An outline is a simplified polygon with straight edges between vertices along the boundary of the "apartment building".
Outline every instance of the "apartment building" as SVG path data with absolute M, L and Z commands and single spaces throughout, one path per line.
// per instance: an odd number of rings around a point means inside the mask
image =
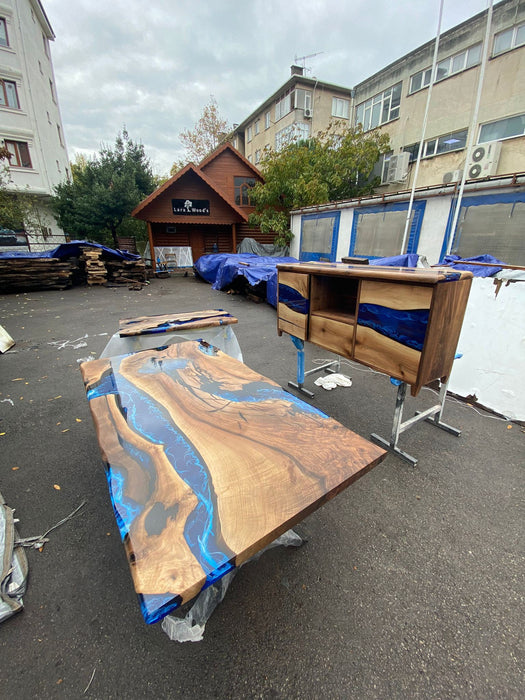
M 525 2 L 521 0 L 504 0 L 493 7 L 488 53 L 477 119 L 472 123 L 480 73 L 488 11 L 480 13 L 441 35 L 435 77 L 423 141 L 422 158 L 416 185 L 422 186 L 451 182 L 461 179 L 462 169 L 467 167 L 467 177 L 471 179 L 525 170 Z M 363 125 L 365 130 L 377 128 L 389 133 L 394 159 L 388 154 L 381 163 L 382 191 L 397 191 L 400 184 L 411 186 L 414 172 L 412 165 L 417 158 L 431 77 L 435 44 L 435 39 L 416 49 L 355 86 L 352 107 L 352 121 Z M 478 149 L 474 149 L 472 162 L 465 163 L 466 147 L 471 132 Z
M 374 196 L 309 208 L 293 213 L 291 254 L 306 260 L 338 260 L 347 255 L 370 258 L 409 253 L 425 255 L 431 263 L 436 263 L 448 252 L 470 257 L 487 253 L 512 264 L 525 265 L 525 0 L 505 0 L 494 5 L 490 22 L 488 9 L 441 35 L 426 127 L 422 133 L 432 73 L 435 41 L 424 44 L 354 87 L 351 105 L 350 123 L 362 123 L 364 130 L 379 129 L 389 134 L 392 150 L 377 165 L 376 173 L 382 181 Z M 417 156 L 422 141 L 420 166 L 415 184 Z M 483 79 L 479 81 L 484 53 L 487 57 Z M 480 94 L 479 109 L 476 116 L 475 106 L 479 88 Z M 487 26 L 488 40 L 484 51 Z
M 28 232 L 32 251 L 55 246 L 64 237 L 49 209 L 49 200 L 55 185 L 69 176 L 69 163 L 63 127 L 60 113 L 50 48 L 50 42 L 56 38 L 40 0 L 2 0 L 0 7 L 0 141 L 10 152 L 8 189 L 12 191 L 23 190 L 36 196 L 42 224 L 41 233 Z
M 351 108 L 351 89 L 324 82 L 305 76 L 303 67 L 294 65 L 291 69 L 291 77 L 240 124 L 235 126 L 230 139 L 234 147 L 238 150 L 253 164 L 258 166 L 266 147 L 278 150 L 289 142 L 310 137 L 326 129 L 333 121 L 335 129 L 348 126 Z

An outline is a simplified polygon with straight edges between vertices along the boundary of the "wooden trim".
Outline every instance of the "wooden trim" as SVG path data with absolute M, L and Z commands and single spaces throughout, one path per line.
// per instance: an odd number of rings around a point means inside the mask
M 147 223 L 148 237 L 150 249 L 151 259 L 152 257 L 152 264 L 153 272 L 156 272 L 156 263 L 154 251 L 153 234 L 152 226 L 150 222 L 148 221 Z
M 237 236 L 236 223 L 232 223 L 232 245 L 233 251 L 231 251 L 235 254 L 236 253 L 237 241 Z

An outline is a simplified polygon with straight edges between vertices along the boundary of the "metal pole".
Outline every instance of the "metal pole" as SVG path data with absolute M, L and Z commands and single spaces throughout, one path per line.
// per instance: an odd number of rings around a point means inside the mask
M 472 150 L 480 103 L 488 54 L 493 5 L 493 0 L 489 0 L 487 19 L 480 71 L 475 104 L 470 126 L 469 133 L 465 164 L 462 177 L 453 220 L 449 235 L 449 239 L 447 244 L 446 255 L 450 254 L 454 239 L 460 212 L 462 199 L 467 175 L 467 168 Z
M 426 105 L 416 163 L 414 171 L 410 197 L 400 254 L 404 254 L 407 241 L 416 185 L 423 148 L 433 87 L 435 79 L 437 66 L 437 61 L 439 46 L 444 0 L 440 0 L 440 5 L 437 30 L 432 67 L 431 79 L 428 91 Z

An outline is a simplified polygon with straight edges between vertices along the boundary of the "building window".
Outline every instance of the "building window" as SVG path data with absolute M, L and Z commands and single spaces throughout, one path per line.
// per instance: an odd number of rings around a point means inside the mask
M 49 58 L 50 57 L 49 50 L 49 43 L 47 38 L 43 33 L 42 35 L 44 50 L 45 55 Z
M 365 102 L 360 103 L 357 107 L 356 112 L 356 124 L 361 123 L 365 132 L 399 117 L 400 104 L 402 83 L 400 82 L 392 87 L 376 95 Z
M 406 253 L 416 252 L 426 203 L 425 201 L 416 201 L 413 205 L 409 228 L 409 234 L 405 250 L 401 250 L 404 234 L 409 203 L 407 202 L 358 208 L 354 211 L 350 249 L 348 254 L 372 258 L 377 257 L 388 257 Z
M 261 159 L 261 150 L 259 149 L 255 151 L 255 164 L 259 164 Z
M 403 151 L 406 152 L 410 153 L 409 163 L 411 163 L 417 160 L 418 153 L 419 149 L 419 142 L 414 144 L 413 144 L 403 147 Z
M 24 142 L 5 140 L 5 145 L 9 152 L 9 161 L 11 167 L 31 168 L 32 166 L 29 152 L 28 143 Z
M 0 106 L 5 106 L 10 107 L 16 109 L 20 109 L 20 107 L 17 92 L 16 83 L 12 81 L 2 80 L 0 78 Z
M 500 140 L 517 136 L 521 136 L 525 134 L 525 114 L 523 114 L 484 124 L 481 127 L 478 143 L 483 143 L 496 140 Z
M 252 138 L 252 126 L 249 126 L 247 129 L 247 142 L 251 142 Z
M 257 119 L 255 122 L 254 127 L 255 135 L 259 134 L 260 132 L 260 119 Z
M 252 155 L 250 154 L 246 156 L 248 157 L 247 158 L 248 162 L 250 162 L 251 164 L 252 160 Z
M 291 94 L 289 93 L 284 95 L 276 102 L 275 109 L 275 121 L 277 121 L 283 117 L 291 111 Z
M 54 85 L 52 80 L 50 78 L 49 82 L 50 90 L 53 102 L 57 103 L 56 97 Z
M 296 89 L 295 91 L 294 104 L 295 108 L 305 110 L 311 110 L 312 106 L 312 92 L 308 90 L 302 89 Z
M 481 56 L 482 44 L 478 43 L 465 50 L 447 58 L 437 64 L 436 82 L 474 66 L 480 62 Z
M 458 131 L 444 135 L 425 141 L 423 151 L 422 157 L 429 157 L 452 151 L 460 150 L 466 147 L 468 129 Z
M 511 49 L 521 46 L 525 44 L 525 23 L 520 25 L 513 27 L 495 34 L 494 39 L 493 56 L 495 56 Z
M 256 182 L 255 178 L 240 176 L 234 176 L 234 184 L 235 204 L 242 206 L 250 206 L 250 189 L 255 186 Z
M 340 118 L 348 119 L 349 115 L 349 100 L 333 97 L 332 102 L 332 116 Z
M 409 95 L 424 88 L 430 85 L 432 70 L 430 67 L 417 73 L 411 76 L 410 80 Z
M 301 225 L 300 261 L 314 261 L 327 260 L 335 263 L 340 219 L 340 211 L 317 214 L 307 215 L 302 216 Z
M 62 131 L 60 125 L 57 124 L 57 131 L 60 145 L 64 148 L 64 144 L 62 135 Z
M 61 172 L 60 164 L 58 160 L 56 160 L 56 163 L 58 172 Z
M 6 19 L 2 17 L 0 19 L 0 46 L 8 47 L 9 45 L 8 35 L 7 30 Z
M 523 233 L 525 225 L 525 195 L 521 194 L 509 194 L 468 197 L 463 199 L 456 232 L 451 252 L 462 257 L 469 257 L 487 253 L 501 260 L 517 265 L 525 265 L 525 248 L 523 244 Z
M 271 115 L 270 111 L 267 111 L 265 114 L 265 129 L 267 129 L 270 127 L 271 121 Z
M 308 139 L 310 136 L 310 123 L 295 123 L 287 126 L 276 133 L 275 138 L 275 147 L 278 151 L 290 144 L 298 141 Z

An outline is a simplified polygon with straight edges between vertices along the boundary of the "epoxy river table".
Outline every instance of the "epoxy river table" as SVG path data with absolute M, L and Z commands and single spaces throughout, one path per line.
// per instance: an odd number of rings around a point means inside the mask
M 156 622 L 250 557 L 384 459 L 386 451 L 350 431 L 320 411 L 283 390 L 277 384 L 205 342 L 191 341 L 161 348 L 87 362 L 80 366 L 105 465 L 110 495 L 144 618 L 149 623 Z

